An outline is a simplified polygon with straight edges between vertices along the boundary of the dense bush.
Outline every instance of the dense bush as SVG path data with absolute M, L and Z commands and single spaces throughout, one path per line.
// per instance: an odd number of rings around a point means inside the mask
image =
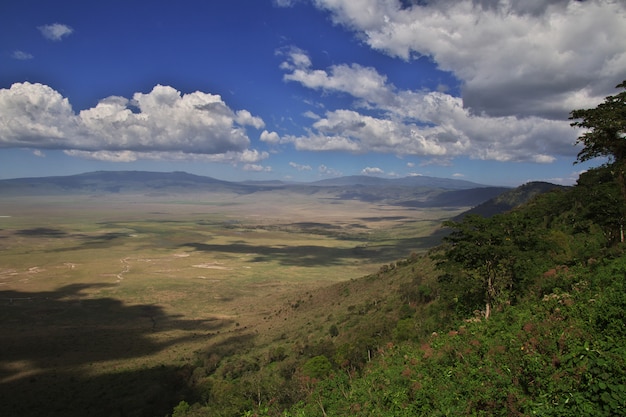
M 626 257 L 620 257 L 594 269 L 578 268 L 569 275 L 570 292 L 557 290 L 539 299 L 526 300 L 515 306 L 508 306 L 487 321 L 467 321 L 445 334 L 434 334 L 418 343 L 390 343 L 380 350 L 376 361 L 366 368 L 357 379 L 344 372 L 335 372 L 318 382 L 305 401 L 285 412 L 283 416 L 348 415 L 377 416 L 497 416 L 533 415 L 552 416 L 622 416 L 626 410 L 626 330 L 622 317 L 626 304 Z M 399 322 L 398 330 L 403 328 L 405 319 Z

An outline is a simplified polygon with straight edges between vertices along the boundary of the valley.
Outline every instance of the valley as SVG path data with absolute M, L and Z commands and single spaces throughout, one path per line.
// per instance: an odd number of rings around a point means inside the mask
M 87 415 L 125 415 L 139 403 L 146 403 L 141 415 L 171 409 L 181 383 L 180 372 L 196 362 L 199 353 L 238 351 L 254 339 L 258 345 L 272 340 L 285 332 L 306 332 L 307 317 L 286 325 L 286 314 L 317 291 L 376 272 L 381 266 L 414 252 L 423 252 L 438 242 L 440 223 L 470 207 L 419 208 L 353 199 L 341 199 L 325 188 L 309 194 L 281 188 L 266 192 L 238 194 L 228 190 L 217 191 L 142 193 L 92 193 L 6 196 L 0 203 L 0 340 L 3 352 L 0 362 L 0 384 L 13 400 L 5 405 L 23 415 L 36 415 L 39 410 L 50 407 L 65 415 L 77 415 L 88 409 Z

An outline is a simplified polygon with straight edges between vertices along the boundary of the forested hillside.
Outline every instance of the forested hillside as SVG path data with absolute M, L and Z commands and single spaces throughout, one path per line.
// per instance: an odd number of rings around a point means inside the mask
M 444 243 L 426 256 L 413 256 L 384 267 L 376 274 L 332 288 L 291 304 L 290 322 L 309 325 L 309 336 L 291 334 L 288 324 L 280 337 L 268 344 L 264 356 L 256 350 L 215 363 L 205 357 L 194 372 L 198 374 L 189 396 L 173 409 L 173 416 L 439 416 L 614 416 L 626 414 L 626 327 L 623 317 L 626 306 L 626 261 L 623 226 L 626 209 L 624 173 L 626 158 L 624 105 L 626 93 L 621 93 L 595 109 L 572 112 L 573 125 L 589 129 L 580 139 L 584 146 L 578 160 L 607 155 L 609 163 L 581 175 L 576 187 L 555 190 L 535 197 L 532 201 L 509 212 L 486 218 L 474 215 L 444 225 L 451 231 Z

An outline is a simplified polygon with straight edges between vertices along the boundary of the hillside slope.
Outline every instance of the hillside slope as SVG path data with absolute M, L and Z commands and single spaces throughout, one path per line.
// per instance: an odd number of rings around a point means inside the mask
M 513 189 L 503 190 L 503 192 L 478 204 L 474 207 L 456 218 L 458 221 L 468 214 L 476 214 L 485 217 L 490 217 L 496 214 L 507 212 L 528 202 L 538 195 L 552 191 L 559 190 L 566 190 L 571 187 L 562 186 L 545 182 L 530 182 Z

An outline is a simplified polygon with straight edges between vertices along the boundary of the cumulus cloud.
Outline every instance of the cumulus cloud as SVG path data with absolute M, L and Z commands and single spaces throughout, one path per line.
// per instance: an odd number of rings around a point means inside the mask
M 225 154 L 220 154 L 212 157 L 218 157 L 225 161 L 241 162 L 254 163 L 268 158 L 269 154 L 266 151 L 260 152 L 254 149 L 247 149 L 241 152 L 228 152 Z
M 37 27 L 45 38 L 55 41 L 59 41 L 63 38 L 73 33 L 73 28 L 63 24 L 55 23 L 53 24 L 45 25 Z
M 332 66 L 328 71 L 311 69 L 312 63 L 302 50 L 293 50 L 288 56 L 288 60 L 283 63 L 282 68 L 290 71 L 283 76 L 285 81 L 296 81 L 309 88 L 316 89 L 341 91 L 368 100 L 382 101 L 392 97 L 387 87 L 387 78 L 379 73 L 373 68 L 363 67 L 357 64 Z
M 277 51 L 277 55 L 286 55 L 287 59 L 281 63 L 280 68 L 286 71 L 295 71 L 301 69 L 305 69 L 311 67 L 312 63 L 307 53 L 303 50 L 294 46 L 292 46 L 287 48 L 283 48 Z
M 241 110 L 236 112 L 236 116 L 235 120 L 238 124 L 243 125 L 247 125 L 252 126 L 257 129 L 262 129 L 265 125 L 264 121 L 261 118 L 253 116 L 249 111 L 245 110 Z
M 265 130 L 261 133 L 260 138 L 260 140 L 267 143 L 272 144 L 276 144 L 280 143 L 281 140 L 279 135 L 275 132 L 270 132 L 266 130 Z
M 65 150 L 64 153 L 69 156 L 78 157 L 83 159 L 87 159 L 110 162 L 133 162 L 140 159 L 157 159 L 155 158 L 148 158 L 149 155 L 145 155 L 141 158 L 141 154 L 136 152 L 128 151 L 97 151 L 93 152 L 76 150 Z
M 22 60 L 30 60 L 34 58 L 35 57 L 31 54 L 20 50 L 16 50 L 11 55 L 13 59 Z
M 331 168 L 323 164 L 318 166 L 318 171 L 321 175 L 328 176 L 339 176 L 344 175 L 339 171 L 333 168 Z
M 320 119 L 320 116 L 317 114 L 311 111 L 307 111 L 302 115 L 310 119 L 316 120 Z
M 385 173 L 384 172 L 381 168 L 375 167 L 366 167 L 360 172 L 364 175 L 374 175 L 372 176 L 382 175 Z
M 195 154 L 209 160 L 251 163 L 266 158 L 268 154 L 248 149 L 250 142 L 244 126 L 263 128 L 263 121 L 246 110 L 232 111 L 219 96 L 198 91 L 184 95 L 172 87 L 157 85 L 149 93 L 135 93 L 131 99 L 117 96 L 108 97 L 98 102 L 96 106 L 76 113 L 67 99 L 47 85 L 26 83 L 15 83 L 8 89 L 0 89 L 0 148 L 19 147 L 43 149 L 64 149 L 71 155 L 111 161 L 132 161 L 138 159 L 193 159 Z
M 564 119 L 571 109 L 596 106 L 621 81 L 626 70 L 626 2 L 610 0 L 552 0 L 523 2 L 514 0 L 436 0 L 415 2 L 409 7 L 397 0 L 314 0 L 315 6 L 330 12 L 334 22 L 352 29 L 373 49 L 407 60 L 423 56 L 431 57 L 439 68 L 453 73 L 463 84 L 463 105 L 474 113 L 495 116 L 537 116 L 543 118 Z
M 271 172 L 272 170 L 273 169 L 269 166 L 265 166 L 257 164 L 246 164 L 242 167 L 245 171 L 262 172 Z
M 294 168 L 299 171 L 308 171 L 312 170 L 311 166 L 309 165 L 304 165 L 298 164 L 294 162 L 289 162 L 289 166 L 293 167 Z
M 260 152 L 256 150 L 246 150 L 242 152 L 228 152 L 220 154 L 191 154 L 179 151 L 162 152 L 164 151 L 145 152 L 123 151 L 95 151 L 63 150 L 64 153 L 70 156 L 87 159 L 111 162 L 133 162 L 139 160 L 168 161 L 188 161 L 214 163 L 226 163 L 235 166 L 242 164 L 248 164 L 258 162 L 268 158 L 269 154 L 266 152 Z
M 298 82 L 305 86 L 330 92 L 348 93 L 355 98 L 354 109 L 340 109 L 327 111 L 325 115 L 314 121 L 306 134 L 301 136 L 286 136 L 285 140 L 293 143 L 296 149 L 314 151 L 343 151 L 357 153 L 375 152 L 445 158 L 466 155 L 474 158 L 504 161 L 530 161 L 547 164 L 555 160 L 555 155 L 573 156 L 577 152 L 573 146 L 577 134 L 566 120 L 554 120 L 532 116 L 528 117 L 476 115 L 463 106 L 462 98 L 436 91 L 429 92 L 398 89 L 372 68 L 365 68 L 357 65 L 345 66 L 334 66 L 326 70 L 315 69 L 310 61 L 302 57 L 302 50 L 295 50 L 296 58 L 287 57 L 287 64 L 281 66 L 290 70 L 285 76 L 285 81 Z M 373 116 L 359 112 L 361 108 L 370 111 L 375 109 L 379 115 Z M 372 88 L 361 88 L 356 84 L 366 85 Z

